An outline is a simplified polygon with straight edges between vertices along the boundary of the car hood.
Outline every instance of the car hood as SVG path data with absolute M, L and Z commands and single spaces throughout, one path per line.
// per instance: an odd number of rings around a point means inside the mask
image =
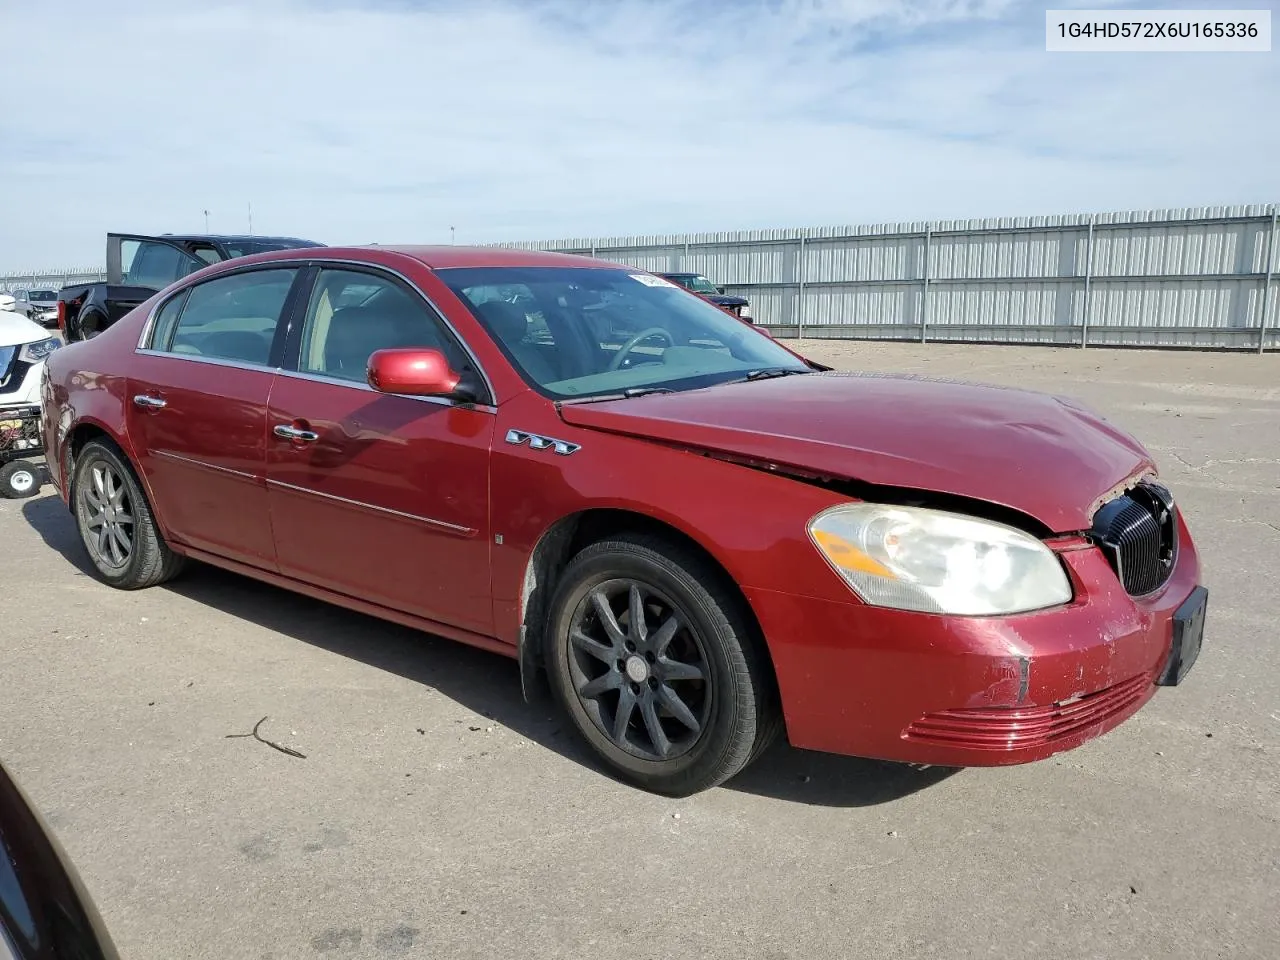
M 723 294 L 704 294 L 705 297 L 713 302 L 723 306 L 744 306 L 748 304 L 748 300 L 738 296 Z
M 561 418 L 574 425 L 635 436 L 794 469 L 812 475 L 953 495 L 998 504 L 1027 514 L 1057 534 L 1085 530 L 1101 502 L 1141 474 L 1155 472 L 1149 455 L 1134 438 L 1070 399 L 1029 391 L 912 376 L 825 372 L 717 386 L 700 390 L 561 406 Z
M 0 311 L 0 346 L 8 347 L 22 345 L 46 339 L 50 336 L 44 328 L 20 314 L 8 311 Z

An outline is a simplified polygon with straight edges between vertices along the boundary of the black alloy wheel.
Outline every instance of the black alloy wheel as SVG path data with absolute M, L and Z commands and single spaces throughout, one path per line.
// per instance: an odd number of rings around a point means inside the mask
M 771 743 L 780 726 L 774 683 L 765 648 L 749 609 L 724 572 L 701 553 L 680 543 L 653 535 L 631 534 L 589 545 L 572 559 L 561 576 L 551 604 L 546 630 L 544 658 L 553 690 L 582 738 L 615 773 L 646 790 L 681 797 L 714 786 L 737 774 Z

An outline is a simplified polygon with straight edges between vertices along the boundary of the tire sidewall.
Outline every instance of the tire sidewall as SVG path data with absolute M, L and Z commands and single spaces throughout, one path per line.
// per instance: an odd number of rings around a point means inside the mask
M 663 565 L 642 554 L 612 550 L 573 561 L 566 570 L 552 602 L 546 637 L 545 663 L 552 686 L 582 737 L 613 767 L 655 789 L 678 785 L 699 770 L 717 767 L 735 739 L 735 727 L 744 719 L 739 708 L 741 654 L 734 631 L 711 612 L 719 608 L 701 585 L 692 591 Z M 669 761 L 645 760 L 619 748 L 600 730 L 577 696 L 569 664 L 570 651 L 569 634 L 575 612 L 593 588 L 611 579 L 631 578 L 653 586 L 677 603 L 699 632 L 710 672 L 712 704 L 706 732 L 690 752 Z M 752 724 L 750 735 L 754 738 L 754 717 L 749 718 Z
M 119 454 L 103 443 L 95 441 L 88 443 L 75 461 L 73 492 L 77 528 L 83 545 L 95 570 L 101 579 L 112 585 L 131 582 L 144 562 L 142 539 L 145 534 L 145 525 L 151 522 L 150 513 L 134 472 Z M 89 544 L 90 535 L 87 527 L 86 492 L 92 481 L 89 475 L 93 465 L 100 462 L 110 465 L 126 486 L 134 520 L 132 546 L 128 562 L 121 568 L 105 567 Z

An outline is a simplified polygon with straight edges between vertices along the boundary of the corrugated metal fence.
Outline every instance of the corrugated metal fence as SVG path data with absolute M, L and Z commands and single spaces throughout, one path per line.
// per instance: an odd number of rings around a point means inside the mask
M 607 238 L 502 244 L 509 247 L 583 253 L 657 272 L 696 271 L 749 300 L 757 322 L 779 337 L 865 338 L 1093 345 L 1194 346 L 1260 350 L 1280 347 L 1276 205 L 705 234 Z
M 90 268 L 38 271 L 0 275 L 0 292 L 12 293 L 18 290 L 57 290 L 66 285 L 104 280 L 106 276 L 105 270 Z
M 501 244 L 510 247 L 583 253 L 657 272 L 697 271 L 750 300 L 756 321 L 780 337 L 864 338 L 1064 344 L 1217 347 L 1258 350 L 1280 348 L 1280 255 L 1277 251 L 1277 205 L 1232 207 L 641 237 L 623 237 Z M 0 289 L 46 288 L 102 278 L 102 272 L 89 269 L 0 276 Z

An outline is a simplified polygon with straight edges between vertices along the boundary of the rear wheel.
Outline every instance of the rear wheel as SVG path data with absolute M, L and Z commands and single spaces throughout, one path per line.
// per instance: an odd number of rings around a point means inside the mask
M 636 536 L 601 542 L 584 549 L 566 568 L 551 607 L 546 656 L 552 686 L 583 739 L 622 777 L 646 789 L 668 795 L 687 795 L 718 785 L 743 769 L 777 732 L 768 668 L 741 600 L 723 581 L 721 573 L 693 551 L 657 538 Z
M 155 585 L 173 577 L 181 570 L 184 560 L 164 543 L 134 471 L 114 446 L 102 441 L 88 442 L 76 459 L 73 491 L 76 519 L 82 541 L 99 576 L 104 582 L 121 589 L 137 589 Z
M 102 332 L 107 326 L 106 316 L 96 311 L 90 311 L 80 316 L 78 323 L 80 338 L 85 340 L 94 338 Z

